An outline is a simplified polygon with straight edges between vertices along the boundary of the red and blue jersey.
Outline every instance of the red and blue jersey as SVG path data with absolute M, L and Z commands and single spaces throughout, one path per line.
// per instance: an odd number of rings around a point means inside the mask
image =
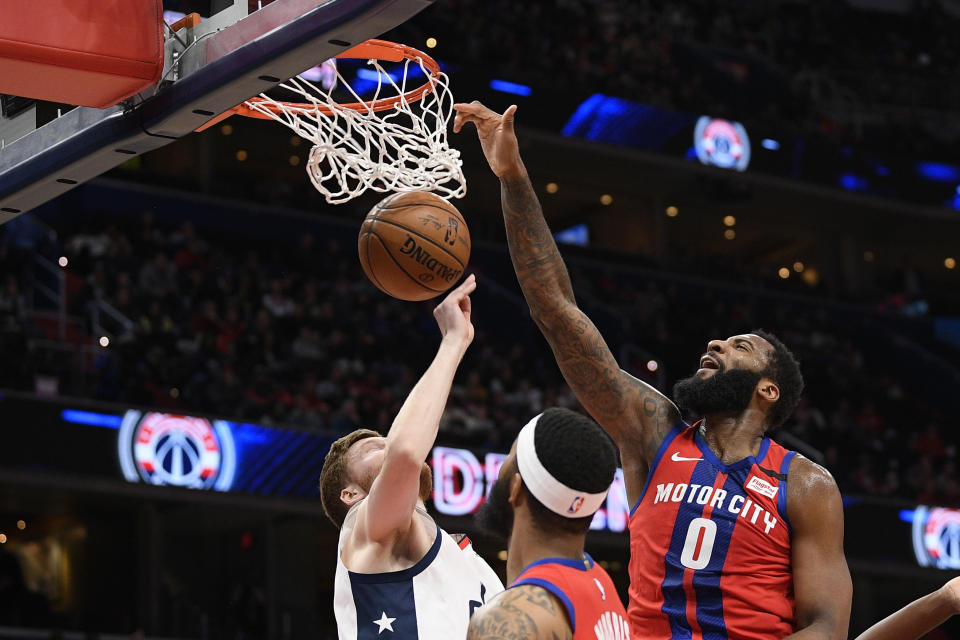
M 693 640 L 770 640 L 794 633 L 795 613 L 791 561 L 791 537 L 786 511 L 787 473 L 794 454 L 765 437 L 757 454 L 729 465 L 722 463 L 707 445 L 697 427 L 680 423 L 669 432 L 655 456 L 645 486 L 629 520 L 631 555 L 630 561 L 629 618 L 634 637 L 646 640 L 688 639 Z
M 585 560 L 579 561 L 563 558 L 544 558 L 528 565 L 508 588 L 524 585 L 536 585 L 552 593 L 563 605 L 573 632 L 573 640 L 630 640 L 630 629 L 626 612 L 611 579 L 604 569 L 597 565 L 590 556 L 585 554 Z

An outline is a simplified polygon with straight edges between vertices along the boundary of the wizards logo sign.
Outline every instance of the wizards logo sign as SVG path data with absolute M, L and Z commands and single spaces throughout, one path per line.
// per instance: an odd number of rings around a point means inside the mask
M 744 171 L 749 165 L 751 153 L 750 141 L 746 131 L 742 124 L 721 119 L 716 119 L 701 115 L 697 122 L 694 133 L 694 147 L 698 158 L 702 164 L 715 166 L 725 169 Z
M 960 510 L 938 507 L 928 507 L 920 505 L 913 513 L 913 539 L 915 556 L 920 566 L 929 566 L 941 569 L 960 569 Z
M 142 482 L 150 484 L 176 486 L 195 489 L 229 490 L 233 482 L 236 460 L 233 438 L 229 426 L 223 421 L 211 422 L 203 418 L 188 416 L 130 410 L 124 416 L 119 433 L 118 444 L 119 458 L 124 477 L 130 482 Z

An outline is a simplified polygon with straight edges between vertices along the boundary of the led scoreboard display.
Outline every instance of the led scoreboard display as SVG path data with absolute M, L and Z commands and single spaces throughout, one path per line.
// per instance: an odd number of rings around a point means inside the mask
M 438 446 L 433 449 L 432 464 L 434 482 L 433 505 L 439 513 L 454 516 L 468 515 L 476 511 L 486 498 L 498 476 L 501 465 L 507 456 L 500 453 L 485 453 L 482 461 L 470 450 Z M 626 531 L 630 508 L 627 500 L 622 470 L 618 469 L 613 483 L 603 506 L 595 515 L 590 529 L 620 532 Z
M 32 474 L 30 482 L 36 483 L 38 477 L 69 477 L 79 489 L 86 477 L 150 486 L 172 486 L 190 490 L 297 498 L 319 502 L 318 477 L 328 448 L 336 436 L 317 431 L 261 425 L 168 412 L 93 403 L 83 405 L 11 393 L 0 397 L 0 426 L 4 431 L 4 446 L 0 448 L 0 479 L 16 483 L 19 474 Z M 960 570 L 960 509 L 844 495 L 846 553 L 849 558 L 932 569 Z M 442 445 L 434 446 L 429 460 L 435 481 L 431 507 L 442 516 L 464 518 L 463 527 L 488 496 L 506 458 L 505 453 L 476 451 Z M 605 502 L 595 515 L 590 529 L 619 533 L 626 532 L 631 506 L 627 500 L 622 470 L 618 470 Z

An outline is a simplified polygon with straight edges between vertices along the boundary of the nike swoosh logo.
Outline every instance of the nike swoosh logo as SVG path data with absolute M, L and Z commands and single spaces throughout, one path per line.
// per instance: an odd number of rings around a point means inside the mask
M 676 462 L 693 461 L 702 461 L 702 458 L 689 458 L 680 456 L 676 451 L 672 454 L 671 459 Z

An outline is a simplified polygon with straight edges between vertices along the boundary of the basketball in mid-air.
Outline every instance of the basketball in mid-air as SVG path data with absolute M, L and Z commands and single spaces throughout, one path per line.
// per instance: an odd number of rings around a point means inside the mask
M 469 231 L 462 215 L 453 205 L 433 193 L 420 191 L 393 194 L 385 198 L 370 210 L 361 227 L 358 240 L 359 257 L 363 270 L 372 283 L 385 293 L 402 300 L 421 301 L 436 297 L 450 288 L 462 277 L 470 256 L 471 244 Z

